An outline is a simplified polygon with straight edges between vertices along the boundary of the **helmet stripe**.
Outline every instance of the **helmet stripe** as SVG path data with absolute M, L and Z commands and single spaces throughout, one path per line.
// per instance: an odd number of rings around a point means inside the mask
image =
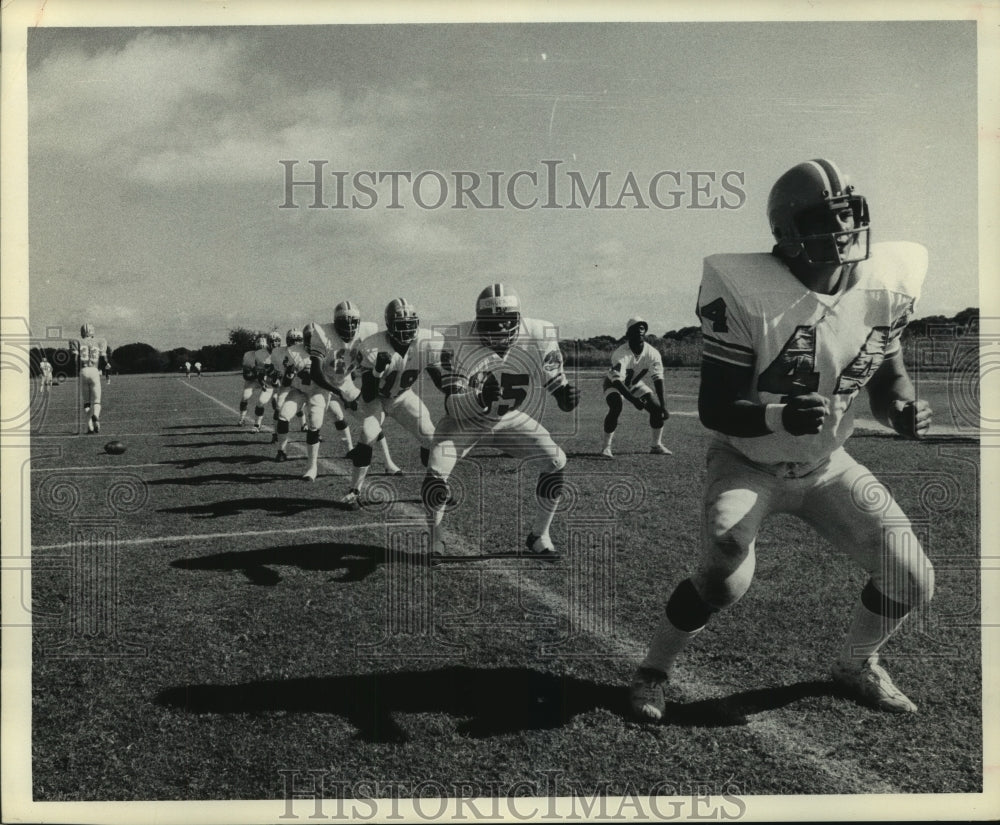
M 817 159 L 810 162 L 822 171 L 825 180 L 827 190 L 832 195 L 838 195 L 843 194 L 844 187 L 843 178 L 836 164 L 831 161 L 824 159 Z

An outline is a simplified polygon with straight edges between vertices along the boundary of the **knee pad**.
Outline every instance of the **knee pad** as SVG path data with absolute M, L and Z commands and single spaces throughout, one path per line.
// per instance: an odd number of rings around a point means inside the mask
M 648 409 L 650 427 L 654 429 L 658 429 L 662 427 L 666 420 L 666 411 L 661 408 L 656 404 Z
M 358 467 L 366 467 L 370 466 L 372 458 L 372 449 L 369 444 L 360 443 L 347 453 L 347 457 L 352 461 L 353 466 Z
M 538 477 L 536 488 L 536 494 L 539 499 L 554 502 L 558 501 L 565 490 L 564 470 L 560 468 L 553 471 L 541 473 Z
M 240 411 L 242 412 L 246 412 L 248 408 L 248 400 L 241 400 L 239 407 Z
M 310 445 L 317 444 L 320 442 L 320 433 L 318 429 L 308 429 L 306 435 L 306 443 Z
M 263 416 L 265 409 L 263 405 L 257 404 L 254 410 L 255 415 L 259 417 Z
M 336 430 L 342 431 L 348 429 L 350 426 L 346 420 L 342 419 L 335 421 L 334 426 Z
M 933 570 L 928 563 L 928 568 L 921 581 L 913 581 L 905 594 L 907 600 L 899 601 L 884 594 L 870 578 L 862 592 L 861 597 L 862 604 L 872 613 L 894 619 L 900 619 L 906 616 L 913 608 L 930 601 L 933 594 Z
M 289 430 L 289 423 L 286 419 L 279 417 L 277 420 L 276 428 L 276 432 L 280 435 L 288 434 Z
M 711 616 L 717 609 L 703 600 L 689 577 L 681 582 L 672 593 L 666 605 L 666 615 L 671 624 L 685 632 L 691 632 L 705 626 Z
M 446 480 L 433 472 L 427 472 L 422 483 L 421 496 L 426 509 L 439 510 L 446 506 L 450 497 L 450 490 Z

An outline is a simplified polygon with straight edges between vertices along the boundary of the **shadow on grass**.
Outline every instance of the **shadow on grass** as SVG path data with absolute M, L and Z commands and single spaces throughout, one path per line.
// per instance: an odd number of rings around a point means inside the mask
M 149 486 L 165 485 L 188 486 L 219 484 L 248 484 L 267 483 L 272 481 L 297 479 L 297 477 L 286 473 L 242 472 L 234 473 L 221 473 L 150 480 L 145 482 Z
M 206 463 L 216 463 L 230 465 L 251 465 L 263 463 L 274 463 L 274 456 L 266 457 L 254 454 L 239 454 L 237 455 L 227 455 L 169 460 L 161 461 L 161 464 L 175 467 L 179 469 L 192 469 Z
M 689 702 L 667 702 L 662 723 L 686 727 L 721 727 L 745 725 L 749 721 L 747 717 L 763 712 L 779 709 L 805 698 L 825 696 L 840 696 L 844 693 L 831 681 L 811 680 L 786 685 L 749 690 L 723 697 Z
M 318 499 L 270 497 L 252 497 L 168 508 L 162 508 L 156 512 L 164 513 L 185 514 L 200 518 L 217 518 L 240 515 L 250 512 L 265 512 L 280 517 L 293 516 L 310 510 L 321 509 L 341 510 L 340 504 L 330 499 Z
M 433 670 L 263 681 L 232 685 L 182 685 L 164 690 L 155 697 L 156 704 L 191 713 L 252 714 L 283 712 L 335 714 L 347 718 L 357 729 L 358 739 L 374 742 L 406 742 L 408 737 L 395 718 L 398 713 L 445 713 L 462 719 L 458 726 L 459 733 L 476 739 L 520 731 L 559 728 L 577 715 L 601 708 L 620 714 L 625 704 L 621 686 L 601 685 L 571 677 L 561 677 L 525 668 L 488 668 L 447 667 Z
M 232 551 L 194 558 L 176 560 L 170 563 L 172 567 L 190 570 L 241 571 L 253 585 L 273 586 L 282 580 L 280 574 L 272 568 L 276 566 L 291 566 L 310 571 L 324 571 L 345 570 L 343 574 L 330 579 L 339 582 L 356 582 L 365 578 L 388 560 L 389 554 L 385 548 L 379 546 L 348 543 L 319 542 L 315 543 L 284 546 L 248 551 Z
M 189 424 L 185 425 L 168 425 L 163 427 L 163 429 L 171 430 L 208 429 L 219 429 L 217 428 L 233 429 L 232 423 L 222 422 L 216 423 Z
M 269 444 L 271 442 L 263 437 L 270 433 L 261 433 L 255 434 L 247 432 L 248 437 L 242 440 L 190 442 L 175 444 L 166 444 L 165 447 L 172 449 L 213 447 L 242 447 Z
M 462 719 L 457 732 L 476 739 L 518 732 L 562 727 L 578 715 L 600 709 L 630 720 L 626 688 L 519 668 L 484 669 L 454 666 L 427 671 L 391 672 L 329 677 L 258 681 L 232 685 L 181 685 L 161 691 L 154 700 L 159 705 L 190 713 L 239 714 L 292 713 L 328 713 L 346 717 L 357 729 L 359 739 L 377 742 L 406 742 L 408 737 L 395 718 L 398 713 L 445 713 Z M 668 702 L 662 724 L 683 727 L 725 727 L 746 725 L 750 715 L 780 708 L 806 697 L 840 695 L 833 682 L 809 681 L 779 687 L 747 691 L 722 698 L 686 703 Z

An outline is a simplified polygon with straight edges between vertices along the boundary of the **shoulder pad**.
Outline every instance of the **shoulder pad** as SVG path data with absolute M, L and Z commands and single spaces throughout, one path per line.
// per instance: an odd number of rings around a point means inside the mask
M 908 242 L 883 242 L 872 245 L 871 254 L 868 260 L 862 263 L 865 274 L 873 278 L 892 291 L 904 294 L 914 299 L 919 298 L 928 266 L 928 253 L 926 248 L 918 243 Z

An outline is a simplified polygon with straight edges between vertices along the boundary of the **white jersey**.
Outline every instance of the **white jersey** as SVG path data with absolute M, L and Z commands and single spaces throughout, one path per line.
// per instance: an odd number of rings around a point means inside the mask
M 819 463 L 847 440 L 854 428 L 853 400 L 885 359 L 900 350 L 900 337 L 915 306 L 927 268 L 927 250 L 916 243 L 897 242 L 872 245 L 870 258 L 854 265 L 844 290 L 830 296 L 814 292 L 803 285 L 778 258 L 770 254 L 725 254 L 706 257 L 697 308 L 704 337 L 704 360 L 752 369 L 753 381 L 745 400 L 760 404 L 779 403 L 785 397 L 816 392 L 830 399 L 830 411 L 819 434 L 796 436 L 780 432 L 756 438 L 721 437 L 753 461 L 764 463 L 787 462 Z
M 320 324 L 310 323 L 304 328 L 304 346 L 311 357 L 316 357 L 320 359 L 322 375 L 329 384 L 335 387 L 349 400 L 357 396 L 359 392 L 353 381 L 353 374 L 359 363 L 359 348 L 364 338 L 375 333 L 378 326 L 373 322 L 361 322 L 355 336 L 349 343 L 343 341 L 336 331 L 333 323 Z
M 394 400 L 410 389 L 424 369 L 440 366 L 443 339 L 438 333 L 418 327 L 415 338 L 403 354 L 397 352 L 387 332 L 382 331 L 368 337 L 360 345 L 360 364 L 363 371 L 373 373 L 379 380 L 379 399 Z M 382 370 L 378 370 L 380 352 L 388 363 Z
M 40 365 L 40 369 L 43 377 L 47 378 L 51 378 L 52 374 L 52 367 L 49 361 L 43 361 Z
M 98 367 L 100 357 L 106 357 L 109 351 L 106 339 L 90 337 L 83 339 L 75 339 L 70 341 L 70 350 L 79 357 L 79 364 L 81 368 L 88 367 Z
M 607 375 L 608 382 L 621 381 L 630 392 L 637 389 L 645 393 L 650 389 L 644 378 L 663 379 L 663 366 L 661 354 L 649 342 L 644 342 L 638 356 L 634 353 L 628 343 L 619 346 L 612 355 L 611 360 L 612 365 Z
M 444 332 L 445 341 L 441 359 L 445 389 L 478 391 L 490 374 L 499 382 L 501 396 L 484 411 L 476 411 L 474 416 L 495 421 L 516 410 L 537 420 L 541 417 L 547 394 L 567 384 L 556 327 L 546 321 L 522 317 L 516 341 L 502 354 L 483 343 L 473 321 L 462 323 Z M 461 414 L 453 405 L 449 402 L 449 411 Z
M 285 377 L 290 379 L 292 386 L 300 387 L 309 383 L 308 378 L 311 366 L 311 359 L 303 343 L 298 343 L 284 349 L 284 354 L 282 362 L 279 368 Z
M 243 376 L 246 381 L 265 381 L 271 366 L 270 353 L 266 348 L 246 352 L 243 358 L 242 366 Z

